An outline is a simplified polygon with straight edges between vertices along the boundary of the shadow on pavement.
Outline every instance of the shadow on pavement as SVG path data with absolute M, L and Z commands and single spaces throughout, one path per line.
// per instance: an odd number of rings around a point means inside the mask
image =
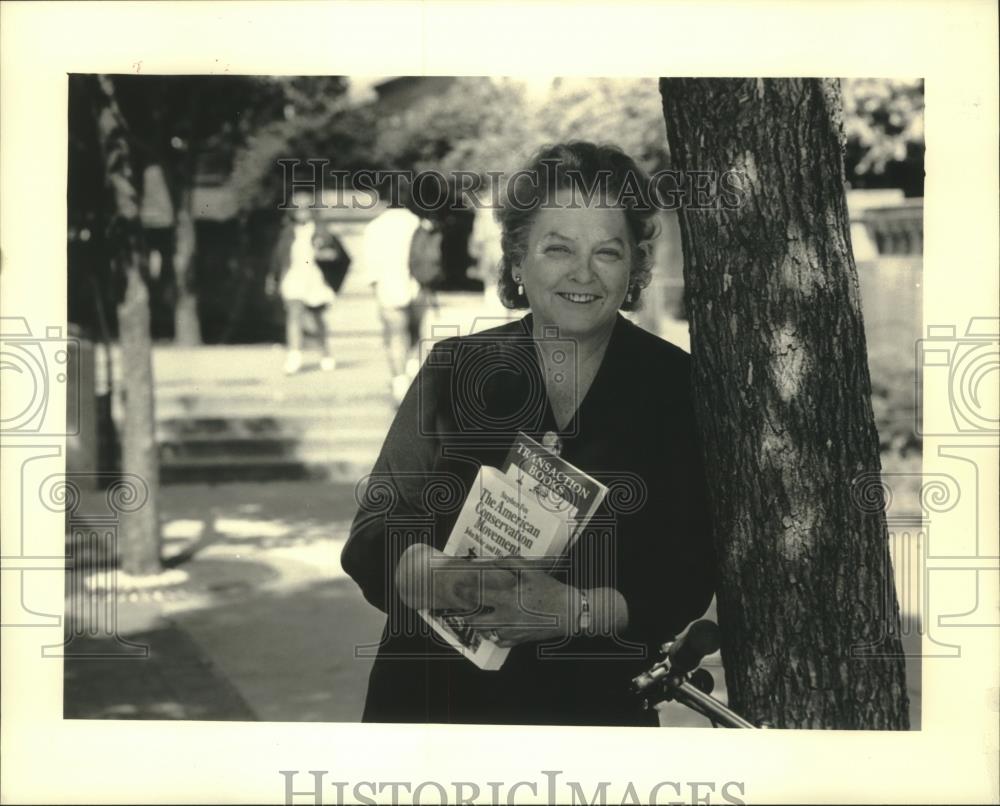
M 64 718 L 91 719 L 152 719 L 264 721 L 360 721 L 371 659 L 355 657 L 355 647 L 378 639 L 384 616 L 366 603 L 349 580 L 339 579 L 310 583 L 300 587 L 258 591 L 251 595 L 220 597 L 206 607 L 173 610 L 168 616 L 157 615 L 149 628 L 124 634 L 129 642 L 150 647 L 148 658 L 102 657 L 67 657 L 64 668 Z M 113 637 L 74 637 L 72 651 L 81 655 L 113 654 L 120 648 Z
M 135 719 L 220 721 L 224 720 L 253 721 L 256 717 L 234 686 L 221 674 L 184 631 L 168 620 L 154 628 L 130 635 L 128 641 L 149 647 L 149 656 L 145 658 L 69 657 L 64 662 L 64 719 Z M 113 638 L 79 638 L 74 641 L 74 651 L 93 655 L 116 652 Z
M 353 582 L 344 578 L 315 582 L 290 590 L 266 591 L 252 598 L 228 602 L 206 610 L 193 610 L 175 616 L 179 625 L 206 651 L 210 648 L 217 667 L 245 697 L 260 721 L 360 721 L 372 659 L 355 657 L 355 648 L 379 639 L 385 616 L 364 601 Z

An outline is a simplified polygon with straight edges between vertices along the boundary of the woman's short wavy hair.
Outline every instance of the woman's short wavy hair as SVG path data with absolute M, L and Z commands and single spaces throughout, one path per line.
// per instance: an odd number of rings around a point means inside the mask
M 529 232 L 539 209 L 556 190 L 573 189 L 585 199 L 596 190 L 601 200 L 622 207 L 632 242 L 632 263 L 629 280 L 631 299 L 622 303 L 621 310 L 634 310 L 639 307 L 641 292 L 650 282 L 653 260 L 652 243 L 659 233 L 658 209 L 652 201 L 649 176 L 619 147 L 582 141 L 545 145 L 535 153 L 526 166 L 508 177 L 503 201 L 495 214 L 502 231 L 498 289 L 500 299 L 507 308 L 518 309 L 529 308 L 527 298 L 517 293 L 518 284 L 513 278 L 513 267 L 525 257 Z

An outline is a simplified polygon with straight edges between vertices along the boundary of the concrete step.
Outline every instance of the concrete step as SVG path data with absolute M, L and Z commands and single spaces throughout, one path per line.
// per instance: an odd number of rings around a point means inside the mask
M 196 398 L 182 401 L 176 400 L 156 406 L 156 420 L 170 430 L 175 430 L 174 423 L 185 422 L 211 423 L 221 420 L 242 420 L 255 424 L 247 429 L 265 430 L 268 422 L 289 423 L 292 428 L 300 429 L 310 422 L 320 422 L 347 427 L 364 427 L 377 424 L 389 425 L 395 411 L 382 400 L 340 402 L 319 400 L 311 401 L 289 401 L 253 399 L 214 399 Z
M 271 436 L 258 438 L 202 437 L 157 440 L 161 459 L 178 460 L 188 457 L 210 458 L 214 456 L 223 461 L 234 456 L 287 456 L 300 457 L 306 455 L 324 456 L 333 455 L 342 450 L 360 450 L 375 451 L 380 447 L 385 436 L 384 432 L 373 432 L 366 434 L 355 434 L 347 432 L 340 435 L 323 438 L 304 439 L 292 436 Z
M 361 441 L 379 441 L 386 433 L 388 422 L 378 415 L 363 423 L 353 420 L 339 420 L 330 416 L 311 418 L 296 416 L 284 418 L 175 418 L 158 421 L 156 436 L 158 442 L 207 442 L 254 440 L 304 440 L 308 441 L 341 440 L 346 436 Z
M 377 307 L 368 289 L 354 289 L 338 298 L 332 329 L 337 367 L 331 372 L 319 372 L 317 346 L 308 341 L 303 371 L 291 377 L 283 374 L 284 345 L 256 345 L 183 347 L 158 344 L 154 349 L 156 431 L 163 482 L 321 478 L 354 482 L 370 470 L 396 411 L 389 390 L 390 376 Z M 482 296 L 473 294 L 441 295 L 438 310 L 427 313 L 427 335 L 440 337 L 466 331 L 482 310 Z M 110 358 L 115 390 L 121 391 L 120 352 L 113 346 Z M 120 395 L 116 395 L 112 413 L 120 423 L 122 414 Z M 98 376 L 107 370 L 107 361 L 98 359 Z
M 320 479 L 338 483 L 354 483 L 369 473 L 377 454 L 363 451 L 339 452 L 336 456 L 312 456 L 298 457 L 276 456 L 243 457 L 239 456 L 222 457 L 226 460 L 220 462 L 220 457 L 198 458 L 189 457 L 182 460 L 162 462 L 160 471 L 162 483 L 214 483 L 234 481 L 282 481 L 306 479 Z

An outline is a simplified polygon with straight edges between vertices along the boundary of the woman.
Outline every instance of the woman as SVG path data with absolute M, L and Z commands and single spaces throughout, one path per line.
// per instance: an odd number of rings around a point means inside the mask
M 443 340 L 428 356 L 389 430 L 341 560 L 368 600 L 389 615 L 371 674 L 364 721 L 625 725 L 657 725 L 656 712 L 644 711 L 629 691 L 630 678 L 651 664 L 660 644 L 704 612 L 714 591 L 714 571 L 685 352 L 628 322 L 618 311 L 634 309 L 650 276 L 656 210 L 649 202 L 618 205 L 620 192 L 633 180 L 648 188 L 636 163 L 617 149 L 578 142 L 544 148 L 508 189 L 508 200 L 497 215 L 503 232 L 499 292 L 507 307 L 531 310 L 524 318 L 474 336 Z M 612 490 L 568 554 L 568 573 L 514 572 L 500 560 L 490 564 L 440 556 L 458 511 L 480 465 L 500 466 L 519 430 L 560 450 L 563 458 L 606 484 Z M 500 671 L 482 671 L 429 634 L 413 611 L 424 607 L 464 609 L 468 626 L 512 649 Z M 578 191 L 596 186 L 601 189 L 589 199 Z
M 280 237 L 276 251 L 277 259 L 274 277 L 280 278 L 279 290 L 286 310 L 286 358 L 283 371 L 291 376 L 302 368 L 305 319 L 307 312 L 313 319 L 322 350 L 320 368 L 325 371 L 333 370 L 336 366 L 332 351 L 330 317 L 336 293 L 326 280 L 317 260 L 316 250 L 319 243 L 315 222 L 307 208 L 297 207 L 292 210 L 290 221 Z

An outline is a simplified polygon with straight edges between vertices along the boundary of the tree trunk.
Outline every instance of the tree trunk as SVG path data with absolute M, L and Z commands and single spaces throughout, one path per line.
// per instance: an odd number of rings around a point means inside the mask
M 124 408 L 124 432 L 121 469 L 128 474 L 134 474 L 146 482 L 149 494 L 145 505 L 132 512 L 127 508 L 121 513 L 122 567 L 129 574 L 152 574 L 161 570 L 160 539 L 157 499 L 159 475 L 155 430 L 149 301 L 147 286 L 143 279 L 145 252 L 139 215 L 139 198 L 131 165 L 127 126 L 116 103 L 113 81 L 108 75 L 97 76 L 96 111 L 98 135 L 104 161 L 106 181 L 113 197 L 113 218 L 110 229 L 110 242 L 117 275 L 123 288 L 118 307 L 119 333 L 123 370 Z
M 180 191 L 176 214 L 175 233 L 174 265 L 177 292 L 175 312 L 175 344 L 187 346 L 201 345 L 202 340 L 196 297 L 193 284 L 194 256 L 196 249 L 196 232 L 192 206 L 193 190 L 189 181 Z
M 680 216 L 693 360 L 693 384 L 704 445 L 721 579 L 717 602 L 730 704 L 749 718 L 785 728 L 906 729 L 909 715 L 897 607 L 880 484 L 865 485 L 880 472 L 879 444 L 875 428 L 857 275 L 851 248 L 843 176 L 840 92 L 836 80 L 660 79 L 660 89 L 674 169 L 743 172 L 745 196 L 735 209 L 696 210 L 688 203 Z

